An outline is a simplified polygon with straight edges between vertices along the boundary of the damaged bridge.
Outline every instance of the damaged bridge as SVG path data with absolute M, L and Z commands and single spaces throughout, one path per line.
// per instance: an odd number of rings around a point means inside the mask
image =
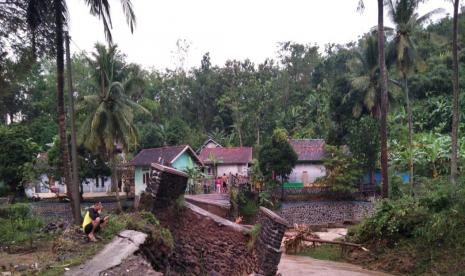
M 174 247 L 169 255 L 159 258 L 162 248 L 152 242 L 150 237 L 143 233 L 129 230 L 121 232 L 117 237 L 92 259 L 82 266 L 74 268 L 65 275 L 249 275 L 276 275 L 281 257 L 281 242 L 288 224 L 285 220 L 266 208 L 260 208 L 259 223 L 253 227 L 237 224 L 224 218 L 229 212 L 230 204 L 228 198 L 223 196 L 197 197 L 187 197 L 182 201 L 187 184 L 187 175 L 183 172 L 157 164 L 152 164 L 149 181 L 146 192 L 142 194 L 138 207 L 152 212 L 159 219 L 162 226 L 169 229 L 173 237 Z
M 270 210 L 260 207 L 259 223 L 254 229 L 233 222 L 224 218 L 230 207 L 229 198 L 222 196 L 204 196 L 196 197 L 186 196 L 181 205 L 179 198 L 184 195 L 187 183 L 187 174 L 158 164 L 152 164 L 149 182 L 146 195 L 141 198 L 141 207 L 149 208 L 165 227 L 171 230 L 175 245 L 174 251 L 168 262 L 171 272 L 193 275 L 247 275 L 251 274 L 260 275 L 276 275 L 281 255 L 280 245 L 285 231 L 288 225 L 286 221 Z

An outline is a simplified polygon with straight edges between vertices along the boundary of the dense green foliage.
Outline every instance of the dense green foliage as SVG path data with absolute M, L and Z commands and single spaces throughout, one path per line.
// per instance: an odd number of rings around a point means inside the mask
M 326 169 L 326 176 L 317 181 L 330 187 L 332 191 L 344 194 L 348 194 L 357 190 L 358 183 L 363 171 L 357 161 L 346 148 L 328 145 L 325 146 L 326 155 L 323 161 Z
M 264 144 L 259 153 L 259 161 L 261 172 L 270 180 L 273 176 L 280 177 L 283 182 L 292 171 L 297 161 L 298 157 L 294 150 L 288 141 L 288 135 L 285 129 L 276 129 L 273 133 L 272 139 L 268 143 Z
M 32 140 L 28 134 L 29 130 L 20 126 L 13 125 L 9 127 L 0 126 L 0 148 L 3 148 L 0 152 L 0 179 L 7 185 L 1 190 L 6 191 L 7 187 L 12 192 L 18 192 L 22 184 L 35 178 L 35 176 L 32 171 L 32 165 L 35 161 L 36 154 L 38 153 L 39 149 L 38 145 Z
M 368 116 L 364 116 L 359 120 L 354 122 L 350 125 L 347 143 L 354 158 L 365 171 L 371 171 L 375 169 L 379 154 L 380 147 L 380 143 L 378 137 L 379 129 L 379 125 L 376 119 Z
M 447 179 L 438 179 L 433 181 L 426 181 L 421 193 L 414 198 L 407 194 L 396 199 L 386 200 L 379 202 L 373 215 L 351 230 L 349 235 L 354 241 L 374 245 L 386 245 L 386 247 L 377 246 L 376 250 L 380 255 L 387 254 L 390 250 L 405 251 L 408 246 L 416 263 L 409 273 L 423 273 L 432 270 L 447 272 L 454 271 L 454 265 L 459 265 L 463 258 L 463 252 L 465 248 L 465 242 L 463 238 L 465 234 L 465 183 L 463 179 L 455 186 L 451 186 Z M 445 268 L 441 266 L 441 262 L 453 267 Z M 445 255 L 450 256 L 445 260 Z

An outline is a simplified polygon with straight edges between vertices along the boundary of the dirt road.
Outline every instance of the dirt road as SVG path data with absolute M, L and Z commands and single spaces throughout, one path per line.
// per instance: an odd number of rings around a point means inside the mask
M 354 265 L 345 263 L 326 261 L 319 260 L 308 257 L 282 254 L 281 261 L 278 267 L 278 272 L 285 276 L 315 275 L 316 276 L 382 276 L 386 276 L 389 274 L 366 270 Z

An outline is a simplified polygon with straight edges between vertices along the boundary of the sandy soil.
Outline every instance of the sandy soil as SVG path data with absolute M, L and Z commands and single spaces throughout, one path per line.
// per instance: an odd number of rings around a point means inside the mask
M 345 228 L 330 228 L 326 230 L 328 231 L 326 232 L 313 232 L 316 234 L 320 237 L 320 239 L 333 241 L 339 238 L 341 238 L 347 235 L 348 230 Z
M 375 276 L 389 275 L 383 273 L 366 270 L 355 265 L 344 263 L 327 261 L 317 260 L 309 257 L 290 255 L 282 254 L 281 261 L 278 267 L 278 272 L 285 276 L 298 276 L 302 275 L 329 276 L 364 276 L 368 275 Z

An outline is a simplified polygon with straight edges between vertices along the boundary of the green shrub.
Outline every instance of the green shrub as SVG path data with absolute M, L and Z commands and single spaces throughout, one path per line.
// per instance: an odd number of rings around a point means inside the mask
M 247 246 L 248 250 L 252 250 L 255 245 L 257 239 L 261 231 L 261 224 L 255 224 L 252 228 L 250 232 L 250 240 L 248 241 Z
M 398 199 L 384 200 L 378 204 L 373 215 L 368 218 L 359 225 L 350 229 L 349 235 L 354 241 L 370 243 L 383 240 L 388 241 L 392 244 L 400 240 L 411 240 L 417 244 L 432 248 L 438 246 L 465 246 L 465 183 L 452 185 L 442 179 L 438 179 L 425 184 L 425 187 L 421 194 L 416 197 L 404 196 Z
M 160 222 L 156 218 L 153 213 L 151 213 L 146 211 L 142 211 L 138 213 L 141 217 L 143 219 L 148 223 L 154 225 L 160 225 Z
M 8 205 L 4 207 L 0 208 L 0 244 L 8 245 L 12 244 L 21 245 L 27 241 L 32 248 L 32 242 L 40 230 L 43 225 L 43 221 L 39 218 L 33 215 L 29 204 L 19 203 L 18 204 Z
M 0 207 L 0 218 L 9 219 L 24 219 L 32 217 L 32 211 L 30 205 L 26 203 L 17 203 L 15 204 L 7 205 L 3 207 Z
M 329 186 L 332 191 L 336 193 L 349 194 L 356 191 L 359 180 L 363 173 L 363 172 L 358 161 L 354 159 L 348 150 L 343 147 L 325 145 L 326 156 L 323 160 L 323 162 L 327 172 L 326 176 L 318 179 L 317 183 L 324 185 Z
M 274 208 L 275 204 L 273 204 L 271 193 L 268 191 L 264 191 L 259 193 L 259 205 L 268 208 Z

